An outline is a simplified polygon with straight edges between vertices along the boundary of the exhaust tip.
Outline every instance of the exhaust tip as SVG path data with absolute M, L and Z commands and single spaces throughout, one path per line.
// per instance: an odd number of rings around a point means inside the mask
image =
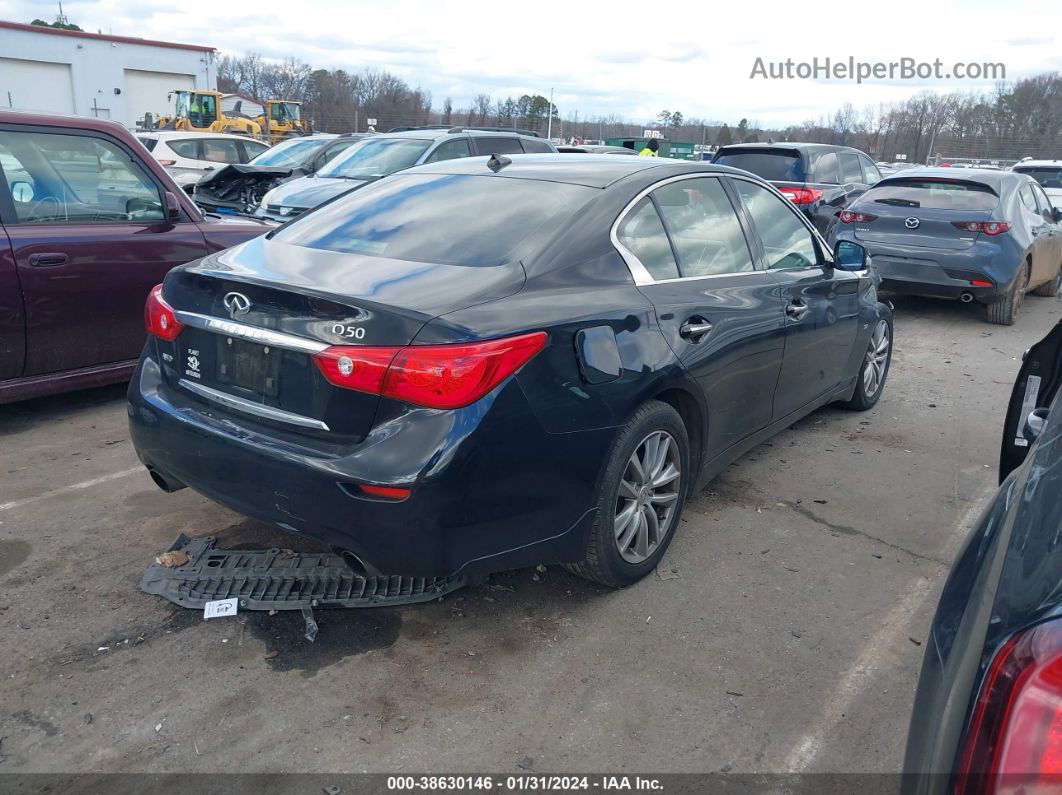
M 369 572 L 367 567 L 359 557 L 349 550 L 339 550 L 338 553 L 343 562 L 348 566 L 355 575 L 363 577 L 369 577 Z
M 187 485 L 171 477 L 167 477 L 163 475 L 156 469 L 149 467 L 148 472 L 153 482 L 163 491 L 167 493 L 173 493 L 185 488 Z
M 964 303 L 969 303 L 973 301 L 974 297 L 972 293 L 968 292 L 963 292 L 960 296 L 960 301 Z

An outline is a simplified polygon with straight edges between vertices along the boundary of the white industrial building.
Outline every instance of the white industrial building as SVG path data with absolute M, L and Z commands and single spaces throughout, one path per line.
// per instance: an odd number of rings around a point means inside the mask
M 215 48 L 73 31 L 0 21 L 0 107 L 53 113 L 74 114 L 114 119 L 132 128 L 147 113 L 160 114 L 172 109 L 173 102 L 166 96 L 175 89 L 216 90 Z

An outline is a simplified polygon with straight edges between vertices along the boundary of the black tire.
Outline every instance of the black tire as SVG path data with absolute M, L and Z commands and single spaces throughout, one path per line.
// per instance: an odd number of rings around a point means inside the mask
M 1009 326 L 1014 324 L 1021 308 L 1030 277 L 1030 263 L 1024 262 L 1020 269 L 1006 296 L 1002 299 L 987 305 L 987 318 L 990 323 Z
M 1034 295 L 1046 297 L 1057 297 L 1062 290 L 1062 270 L 1061 268 L 1055 279 L 1039 286 L 1032 291 Z
M 567 564 L 566 568 L 577 575 L 606 586 L 617 588 L 633 584 L 654 570 L 674 536 L 690 486 L 689 442 L 686 428 L 678 412 L 671 405 L 652 399 L 639 408 L 617 437 L 600 482 L 597 506 L 597 517 L 589 535 L 584 561 L 574 564 Z M 620 487 L 634 454 L 651 437 L 661 431 L 674 441 L 680 473 L 674 491 L 677 495 L 674 506 L 660 530 L 655 549 L 641 562 L 631 562 L 622 557 L 615 531 L 617 512 L 621 504 Z M 639 507 L 635 513 L 647 509 L 654 512 L 662 510 L 650 504 L 643 508 Z
M 875 323 L 867 350 L 862 359 L 855 390 L 851 399 L 840 403 L 841 407 L 855 411 L 866 411 L 873 407 L 879 400 L 884 390 L 891 365 L 894 338 L 892 317 L 887 314 L 882 314 Z M 883 323 L 887 334 L 886 347 L 882 351 L 879 331 Z M 868 370 L 871 366 L 876 370 L 873 376 L 867 376 Z M 880 358 L 884 353 L 884 359 Z

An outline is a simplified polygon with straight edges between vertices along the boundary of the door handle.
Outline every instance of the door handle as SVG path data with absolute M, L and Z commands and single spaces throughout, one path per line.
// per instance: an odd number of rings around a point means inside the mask
M 713 326 L 710 322 L 705 321 L 699 318 L 693 318 L 680 326 L 680 336 L 685 339 L 693 343 L 699 342 L 701 338 L 712 330 Z
M 795 320 L 800 320 L 806 315 L 809 310 L 809 306 L 802 303 L 791 303 L 786 308 L 786 312 L 789 317 Z
M 68 259 L 67 255 L 63 253 L 36 253 L 30 255 L 29 260 L 30 267 L 52 267 L 62 265 L 66 263 Z

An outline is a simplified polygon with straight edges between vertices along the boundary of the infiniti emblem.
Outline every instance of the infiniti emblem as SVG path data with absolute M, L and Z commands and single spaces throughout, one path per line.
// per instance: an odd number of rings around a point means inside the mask
M 913 217 L 909 217 L 905 219 L 905 226 L 909 229 L 914 229 L 918 228 L 920 224 L 920 219 Z
M 251 304 L 250 300 L 243 294 L 236 292 L 228 292 L 223 299 L 223 303 L 232 318 L 244 315 L 249 311 Z

